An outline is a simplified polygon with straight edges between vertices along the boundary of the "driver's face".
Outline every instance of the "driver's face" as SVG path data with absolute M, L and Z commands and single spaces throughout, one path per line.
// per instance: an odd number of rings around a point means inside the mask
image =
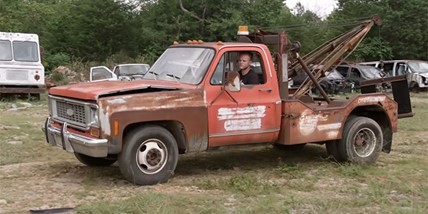
M 241 55 L 240 56 L 238 61 L 238 65 L 241 70 L 244 70 L 251 66 L 251 60 L 250 56 L 246 55 L 248 54 L 243 54 Z

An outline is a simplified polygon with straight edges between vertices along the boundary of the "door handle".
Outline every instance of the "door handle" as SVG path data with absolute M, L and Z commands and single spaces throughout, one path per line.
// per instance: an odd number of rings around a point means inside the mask
M 270 93 L 271 91 L 272 93 L 272 89 L 271 88 L 268 88 L 264 89 L 259 89 L 260 92 L 264 92 L 265 91 Z

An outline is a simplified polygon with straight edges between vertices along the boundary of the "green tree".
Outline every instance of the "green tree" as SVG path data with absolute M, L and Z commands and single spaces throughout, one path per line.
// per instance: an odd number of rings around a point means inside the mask
M 62 11 L 56 21 L 52 24 L 51 31 L 55 32 L 52 41 L 52 51 L 57 52 L 71 53 L 74 56 L 81 57 L 90 60 L 95 60 L 100 61 L 104 60 L 109 56 L 120 51 L 125 50 L 130 56 L 137 56 L 138 44 L 135 39 L 137 33 L 135 25 L 135 16 L 132 12 L 132 6 L 112 0 L 94 0 L 90 1 L 82 0 L 76 0 L 63 3 L 61 6 Z
M 366 55 L 360 57 L 374 59 L 376 58 L 381 59 L 428 59 L 428 2 L 424 0 L 411 0 L 407 1 L 389 0 L 379 0 L 375 1 L 369 0 L 339 0 L 339 8 L 328 18 L 332 26 L 338 26 L 338 28 L 344 28 L 346 24 L 354 22 L 361 17 L 370 17 L 374 15 L 379 15 L 384 23 L 379 27 L 374 27 L 367 37 L 372 39 L 359 48 L 366 48 L 357 53 L 361 54 L 363 53 Z M 370 43 L 378 49 L 368 45 Z M 330 33 L 334 33 L 332 30 Z

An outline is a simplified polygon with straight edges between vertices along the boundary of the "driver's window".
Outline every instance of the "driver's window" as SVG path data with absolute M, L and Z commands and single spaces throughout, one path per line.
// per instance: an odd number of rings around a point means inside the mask
M 246 52 L 240 51 L 242 52 L 228 52 L 223 55 L 220 60 L 210 81 L 211 85 L 222 85 L 226 76 L 225 73 L 229 71 L 234 71 L 239 72 L 242 85 L 249 85 L 264 84 L 266 81 L 266 77 L 265 72 L 263 68 L 263 63 L 260 56 L 257 52 L 245 51 Z M 247 70 L 243 72 L 242 70 Z

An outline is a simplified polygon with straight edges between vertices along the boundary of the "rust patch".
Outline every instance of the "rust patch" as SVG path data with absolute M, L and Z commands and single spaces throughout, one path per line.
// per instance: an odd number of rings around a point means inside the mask
M 313 142 L 319 142 L 331 140 L 341 139 L 342 132 L 345 122 L 352 111 L 358 107 L 366 107 L 375 106 L 383 110 L 387 116 L 392 127 L 392 131 L 396 133 L 397 127 L 397 104 L 390 98 L 383 94 L 366 95 L 357 96 L 349 100 L 345 100 L 341 101 L 337 100 L 327 105 L 328 104 L 317 102 L 309 102 L 304 103 L 298 100 L 283 101 L 283 111 L 285 116 L 282 120 L 282 131 L 279 138 L 278 143 L 283 144 L 297 144 Z
M 208 141 L 207 132 L 208 128 L 207 114 L 207 110 L 204 93 L 202 89 L 196 90 L 188 90 L 166 91 L 144 93 L 121 96 L 116 96 L 101 98 L 99 102 L 100 108 L 100 120 L 104 136 L 111 136 L 112 130 L 112 125 L 114 120 L 118 120 L 119 124 L 119 135 L 116 140 L 122 144 L 123 132 L 129 125 L 147 122 L 153 122 L 162 123 L 162 121 L 175 121 L 180 123 L 184 128 L 186 147 L 186 151 L 200 151 L 206 149 Z

